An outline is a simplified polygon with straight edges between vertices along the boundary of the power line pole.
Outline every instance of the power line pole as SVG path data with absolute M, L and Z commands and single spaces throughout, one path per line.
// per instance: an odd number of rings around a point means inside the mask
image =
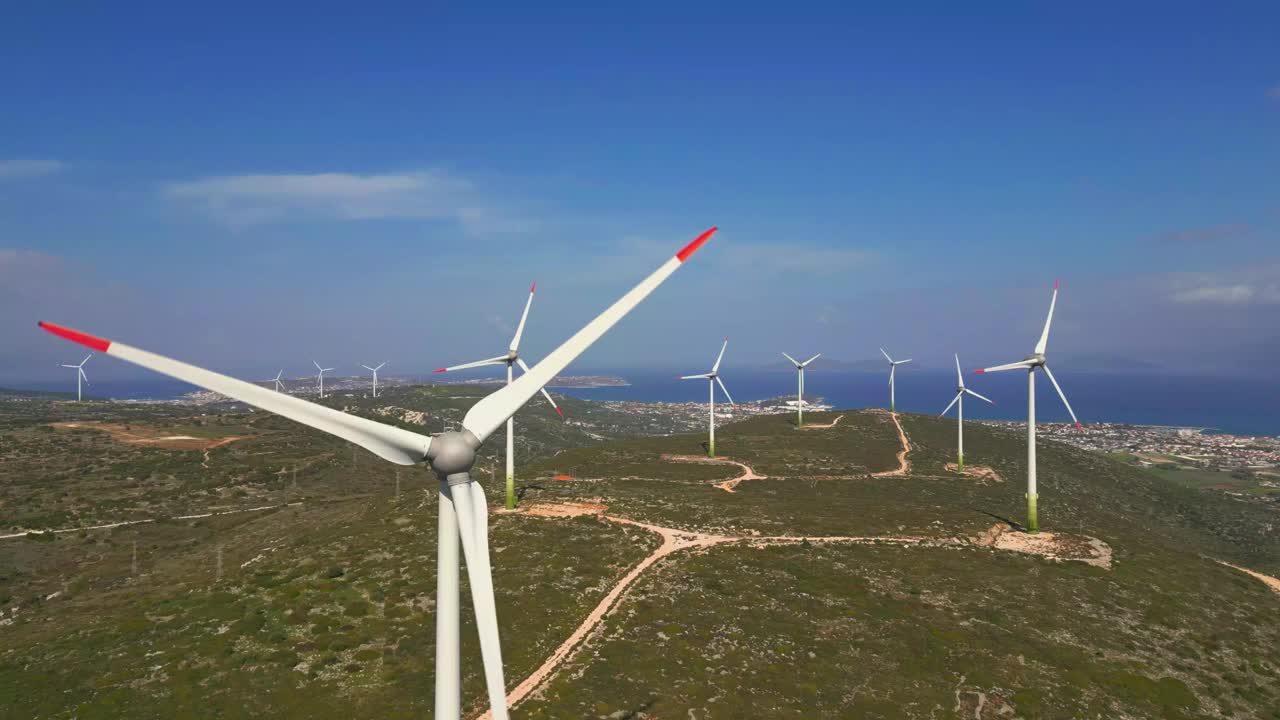
M 137 550 L 137 542 L 135 539 L 132 543 L 131 577 L 136 577 L 138 573 Z

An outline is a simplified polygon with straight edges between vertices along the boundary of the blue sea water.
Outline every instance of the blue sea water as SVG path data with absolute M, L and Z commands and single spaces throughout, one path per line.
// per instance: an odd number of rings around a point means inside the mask
M 1280 436 L 1280 383 L 1230 378 L 1139 374 L 1074 373 L 1054 370 L 1080 421 L 1203 427 L 1231 434 Z M 674 374 L 649 371 L 612 372 L 632 382 L 631 386 L 559 390 L 584 399 L 689 402 L 706 402 L 706 381 L 676 381 Z M 806 395 L 820 396 L 836 408 L 889 407 L 887 373 L 807 371 Z M 965 402 L 966 419 L 1025 420 L 1027 409 L 1026 376 L 1021 371 L 965 376 L 965 385 L 995 401 L 994 407 L 970 397 Z M 897 408 L 901 411 L 940 414 L 955 394 L 955 372 L 907 370 L 900 366 L 896 382 Z M 738 402 L 795 394 L 795 372 L 723 369 L 723 381 Z M 1037 375 L 1037 418 L 1046 421 L 1070 421 L 1046 376 Z
M 1054 371 L 1081 422 L 1103 422 L 1202 427 L 1233 434 L 1280 436 L 1280 382 L 1237 378 L 1142 374 L 1109 374 Z M 677 381 L 674 371 L 634 370 L 574 370 L 574 374 L 619 375 L 631 385 L 583 389 L 556 389 L 562 393 L 586 399 L 683 402 L 706 402 L 707 388 L 703 381 Z M 887 374 L 810 370 L 806 377 L 806 391 L 841 409 L 888 406 Z M 994 407 L 971 398 L 965 403 L 967 419 L 1024 420 L 1026 415 L 1026 379 L 1020 371 L 985 375 L 966 374 L 966 385 L 996 401 Z M 940 413 L 954 395 L 954 372 L 906 369 L 902 367 L 897 378 L 897 407 L 905 412 Z M 723 369 L 723 380 L 738 402 L 795 394 L 794 371 Z M 101 381 L 85 389 L 91 397 L 122 399 L 173 399 L 196 388 L 164 377 L 129 381 Z M 1037 376 L 1037 418 L 1046 421 L 1065 421 L 1069 419 L 1046 377 Z M 66 391 L 66 384 L 44 383 L 28 389 Z

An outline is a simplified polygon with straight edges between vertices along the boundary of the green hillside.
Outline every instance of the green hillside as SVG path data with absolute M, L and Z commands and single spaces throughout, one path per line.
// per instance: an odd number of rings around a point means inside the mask
M 517 417 L 525 513 L 494 515 L 491 542 L 509 688 L 536 670 L 630 570 L 661 547 L 668 553 L 641 573 L 565 662 L 512 711 L 516 718 L 1028 717 L 1280 718 L 1280 593 L 1217 560 L 1280 576 L 1275 510 L 1195 490 L 1106 458 L 1047 442 L 1040 449 L 1041 527 L 1085 545 L 1094 538 L 1114 553 L 1110 568 L 997 549 L 976 541 L 1023 515 L 1025 446 L 1022 436 L 973 425 L 966 428 L 966 461 L 994 469 L 999 480 L 949 473 L 955 422 L 914 415 L 899 416 L 911 445 L 907 473 L 895 476 L 902 448 L 892 416 L 876 412 L 817 413 L 806 421 L 832 427 L 795 430 L 788 415 L 751 418 L 719 429 L 717 452 L 765 477 L 723 488 L 743 467 L 699 462 L 703 434 L 639 437 L 652 423 L 569 399 L 565 424 L 537 400 Z M 53 403 L 37 410 L 0 405 L 0 534 L 153 518 L 158 522 L 0 540 L 0 706 L 12 717 L 326 717 L 420 717 L 431 712 L 436 480 L 422 467 L 397 469 L 349 446 L 264 413 L 193 413 L 189 407 Z M 398 388 L 377 400 L 342 394 L 325 402 L 384 420 L 386 407 L 427 410 L 430 422 L 460 418 L 479 389 Z M 464 694 L 473 716 L 484 710 L 478 651 L 464 600 Z M 500 463 L 501 434 L 491 439 L 477 467 Z M 558 508 L 580 508 L 578 517 L 543 517 Z M 502 490 L 478 473 L 496 507 Z

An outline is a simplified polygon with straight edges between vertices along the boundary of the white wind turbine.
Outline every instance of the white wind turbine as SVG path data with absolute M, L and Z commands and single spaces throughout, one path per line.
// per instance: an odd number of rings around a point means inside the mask
M 954 404 L 957 408 L 958 445 L 957 466 L 959 473 L 964 471 L 963 426 L 963 395 L 968 394 L 994 405 L 992 400 L 965 387 L 958 359 L 958 353 L 955 357 L 958 384 L 956 395 L 948 406 L 939 415 L 944 416 Z
M 318 363 L 313 360 L 313 363 L 316 367 L 318 371 L 319 393 L 319 398 L 324 399 L 324 373 L 330 371 L 334 370 L 334 368 L 322 368 Z
M 275 413 L 355 443 L 400 466 L 429 462 L 439 479 L 436 623 L 435 720 L 459 720 L 461 715 L 459 543 L 465 558 L 493 720 L 508 719 L 488 542 L 488 508 L 482 488 L 470 476 L 477 450 L 511 415 L 670 276 L 717 230 L 713 227 L 695 239 L 520 378 L 480 400 L 465 414 L 461 430 L 429 436 L 359 417 L 133 347 L 49 323 L 38 323 L 46 331 L 102 352 Z
M 77 370 L 77 402 L 82 401 L 82 384 L 88 384 L 87 376 L 82 368 L 92 356 L 92 352 L 84 358 L 81 363 L 77 365 L 67 364 L 60 364 L 65 368 L 72 368 Z
M 1033 533 L 1038 531 L 1037 500 L 1035 405 L 1035 372 L 1037 368 L 1042 369 L 1051 382 L 1079 431 L 1083 430 L 1061 388 L 1047 365 L 1045 353 L 1060 283 L 1055 280 L 1050 307 L 1042 333 L 1033 353 L 1022 361 L 975 370 L 978 373 L 993 372 L 1017 369 L 1024 369 L 1028 371 L 1028 455 L 1027 506 L 1028 518 L 1027 531 Z
M 880 350 L 890 364 L 889 384 L 891 400 L 890 412 L 896 412 L 895 399 L 895 382 L 896 366 L 911 362 L 911 359 L 894 361 L 882 347 Z
M 364 368 L 371 371 L 373 376 L 373 386 L 372 397 L 377 398 L 377 372 L 387 364 L 384 362 L 375 367 L 372 367 L 361 364 Z
M 519 365 L 526 375 L 529 371 L 529 367 L 519 355 L 518 348 L 530 310 L 536 288 L 536 282 L 531 285 L 528 299 L 515 333 L 506 354 L 501 356 L 439 369 L 433 371 L 439 373 L 492 365 L 506 365 L 507 385 L 513 384 L 513 365 Z M 506 423 L 506 509 L 515 509 L 516 501 L 514 475 L 514 418 L 508 417 Z M 543 395 L 557 414 L 564 418 L 563 412 L 544 388 L 540 388 Z
M 803 421 L 804 389 L 805 389 L 805 367 L 821 356 L 821 353 L 816 354 L 804 362 L 799 362 L 786 353 L 781 353 L 794 365 L 798 372 L 798 383 L 797 408 L 798 414 L 797 423 L 797 427 L 802 427 Z
M 707 379 L 709 383 L 709 433 L 708 456 L 715 457 L 715 413 L 714 406 L 715 387 L 718 383 L 729 402 L 736 405 L 720 377 L 718 371 L 729 340 L 726 336 L 719 355 L 713 367 L 709 373 L 679 377 L 678 379 Z
M 276 392 L 284 392 L 286 389 L 281 379 L 283 373 L 283 369 L 280 369 L 277 375 L 274 379 L 274 388 Z

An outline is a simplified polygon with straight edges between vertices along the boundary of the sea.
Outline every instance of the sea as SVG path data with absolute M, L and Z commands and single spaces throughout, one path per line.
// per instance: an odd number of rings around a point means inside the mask
M 1280 436 L 1280 380 L 1185 375 L 1054 372 L 1081 422 L 1106 422 L 1203 428 L 1208 431 L 1242 435 Z M 609 375 L 625 379 L 629 385 L 555 390 L 582 399 L 652 402 L 707 402 L 707 387 L 704 381 L 675 379 L 678 371 L 612 369 L 570 370 L 573 375 Z M 838 409 L 889 406 L 887 373 L 849 372 L 811 370 L 806 373 L 806 391 L 811 400 L 816 396 Z M 995 401 L 993 406 L 968 397 L 965 404 L 966 419 L 1024 420 L 1026 416 L 1026 379 L 1020 371 L 985 375 L 966 374 L 965 385 Z M 955 372 L 899 369 L 896 396 L 899 411 L 939 414 L 955 395 Z M 794 371 L 724 369 L 722 378 L 735 400 L 742 402 L 794 395 L 797 383 Z M 162 378 L 96 382 L 85 390 L 94 397 L 122 400 L 171 400 L 195 389 L 187 384 Z M 1070 419 L 1045 376 L 1037 375 L 1037 419 L 1064 423 Z M 66 392 L 66 385 L 42 383 L 21 388 Z

